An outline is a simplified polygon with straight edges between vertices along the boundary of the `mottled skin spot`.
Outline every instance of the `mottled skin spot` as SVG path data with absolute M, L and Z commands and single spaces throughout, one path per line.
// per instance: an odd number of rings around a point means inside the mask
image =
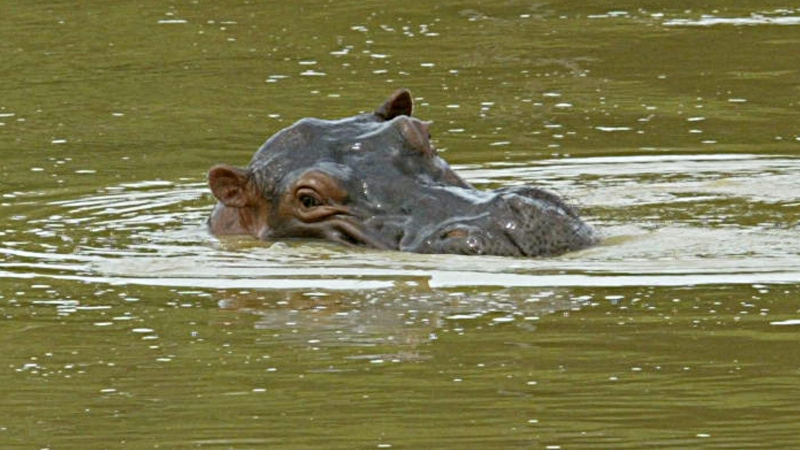
M 438 154 L 429 137 L 429 124 L 412 117 L 413 101 L 408 90 L 399 90 L 374 112 L 337 120 L 303 119 L 270 137 L 255 154 L 246 168 L 218 165 L 209 171 L 209 185 L 218 202 L 209 220 L 210 231 L 216 235 L 244 234 L 265 240 L 288 238 L 318 238 L 349 245 L 425 253 L 447 253 L 528 256 L 554 255 L 587 247 L 598 241 L 594 229 L 579 218 L 575 211 L 554 194 L 531 187 L 514 187 L 485 191 L 477 190 L 458 176 Z

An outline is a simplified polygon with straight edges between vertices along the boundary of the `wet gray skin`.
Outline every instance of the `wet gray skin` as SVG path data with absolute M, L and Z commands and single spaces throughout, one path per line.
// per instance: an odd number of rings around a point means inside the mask
M 413 102 L 408 91 L 399 89 L 376 112 L 338 120 L 304 119 L 272 136 L 256 153 L 246 168 L 218 165 L 209 171 L 209 184 L 218 202 L 209 220 L 209 228 L 215 235 L 248 234 L 264 240 L 292 238 L 320 238 L 348 245 L 423 253 L 446 253 L 513 256 L 536 256 L 555 255 L 589 246 L 598 240 L 596 232 L 556 195 L 533 187 L 521 186 L 485 191 L 477 190 L 459 177 L 437 153 L 429 139 L 428 124 L 412 117 Z

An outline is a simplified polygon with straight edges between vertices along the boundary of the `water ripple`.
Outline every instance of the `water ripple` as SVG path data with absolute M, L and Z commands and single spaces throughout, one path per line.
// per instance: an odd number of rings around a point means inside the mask
M 115 186 L 99 194 L 48 203 L 59 212 L 31 220 L 43 229 L 58 229 L 51 244 L 37 242 L 45 250 L 24 242 L 0 247 L 0 278 L 41 278 L 94 283 L 203 288 L 365 290 L 416 286 L 423 289 L 478 290 L 484 287 L 670 286 L 724 284 L 787 283 L 800 281 L 800 241 L 797 236 L 800 194 L 793 186 L 800 173 L 800 159 L 739 154 L 721 155 L 665 155 L 560 159 L 527 164 L 503 164 L 459 168 L 466 178 L 481 187 L 525 182 L 550 188 L 578 202 L 607 237 L 598 247 L 552 259 L 524 259 L 411 254 L 348 249 L 325 243 L 306 241 L 263 243 L 247 239 L 216 240 L 207 233 L 203 224 L 213 202 L 203 183 L 180 184 L 151 182 Z

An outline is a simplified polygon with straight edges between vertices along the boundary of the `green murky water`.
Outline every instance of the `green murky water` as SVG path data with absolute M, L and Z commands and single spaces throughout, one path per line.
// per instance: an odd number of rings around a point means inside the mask
M 0 448 L 11 449 L 217 448 L 222 449 L 491 449 L 794 448 L 800 435 L 800 237 L 800 67 L 800 10 L 786 2 L 712 2 L 699 9 L 686 2 L 656 2 L 645 9 L 633 2 L 446 2 L 442 3 L 185 1 L 113 4 L 7 0 L 0 15 L 0 395 Z M 465 177 L 481 187 L 533 182 L 575 201 L 606 236 L 603 246 L 547 260 L 420 255 L 351 250 L 314 242 L 215 241 L 202 228 L 212 202 L 204 185 L 205 171 L 215 163 L 245 164 L 266 136 L 304 116 L 336 118 L 371 109 L 400 86 L 413 90 L 421 118 L 432 120 L 436 144 Z

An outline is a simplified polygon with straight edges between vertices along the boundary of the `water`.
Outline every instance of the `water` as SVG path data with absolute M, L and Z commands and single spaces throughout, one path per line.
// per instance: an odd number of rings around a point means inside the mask
M 249 2 L 50 5 L 11 1 L 2 8 L 0 58 L 4 82 L 0 90 L 0 348 L 0 447 L 12 449 L 161 448 L 615 448 L 789 448 L 796 447 L 800 364 L 797 336 L 800 320 L 799 189 L 800 173 L 796 52 L 798 11 L 779 4 L 717 2 L 702 8 L 672 3 L 645 9 L 633 4 L 408 3 L 400 9 L 382 2 L 255 4 Z M 417 98 L 417 116 L 432 120 L 435 143 L 462 176 L 483 189 L 518 183 L 541 185 L 570 199 L 605 234 L 602 245 L 553 259 L 525 259 L 375 252 L 306 241 L 260 243 L 244 239 L 213 240 L 202 226 L 213 202 L 204 184 L 205 171 L 215 163 L 245 164 L 266 136 L 304 116 L 337 118 L 372 109 L 399 86 L 409 87 Z

